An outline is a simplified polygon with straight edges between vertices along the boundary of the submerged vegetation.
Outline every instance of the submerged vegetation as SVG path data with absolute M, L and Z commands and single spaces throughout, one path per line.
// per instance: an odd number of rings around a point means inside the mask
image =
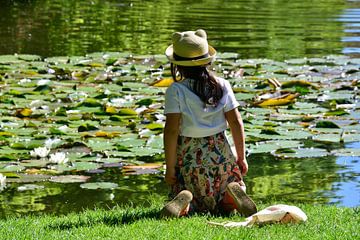
M 172 82 L 166 60 L 162 55 L 134 56 L 126 53 L 111 52 L 107 53 L 95 53 L 84 56 L 42 58 L 35 55 L 0 55 L 0 80 L 1 84 L 0 107 L 0 172 L 2 176 L 2 189 L 10 188 L 15 183 L 18 191 L 34 190 L 41 191 L 48 182 L 63 183 L 79 183 L 78 189 L 117 189 L 120 185 L 109 177 L 105 180 L 94 176 L 103 174 L 108 167 L 121 168 L 121 175 L 157 174 L 162 172 L 163 160 L 162 131 L 164 124 L 163 105 L 165 88 Z M 213 70 L 232 84 L 236 97 L 241 104 L 240 108 L 245 124 L 247 146 L 249 158 L 256 158 L 263 154 L 272 159 L 289 161 L 304 170 L 283 174 L 284 169 L 276 169 L 277 173 L 265 181 L 267 168 L 258 171 L 265 171 L 253 179 L 248 190 L 261 198 L 269 194 L 289 194 L 282 187 L 290 182 L 296 181 L 292 188 L 296 190 L 298 184 L 308 178 L 306 170 L 317 166 L 315 161 L 325 161 L 326 171 L 318 169 L 318 179 L 330 179 L 326 182 L 314 182 L 309 188 L 311 193 L 328 188 L 336 178 L 335 157 L 349 157 L 360 156 L 359 149 L 344 147 L 348 143 L 360 141 L 359 109 L 359 59 L 342 56 L 329 56 L 322 58 L 290 59 L 282 62 L 265 59 L 239 59 L 237 54 L 222 53 L 213 65 Z M 349 178 L 358 178 L 359 172 L 351 172 Z M 292 191 L 294 199 L 301 200 L 302 195 L 297 195 Z

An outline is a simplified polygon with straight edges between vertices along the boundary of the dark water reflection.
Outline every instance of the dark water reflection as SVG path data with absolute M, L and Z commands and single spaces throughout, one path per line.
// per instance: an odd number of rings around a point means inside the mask
M 353 53 L 352 49 L 358 46 L 352 46 L 353 40 L 345 30 L 353 29 L 350 24 L 357 24 L 360 4 L 355 1 L 349 2 L 342 0 L 327 0 L 317 1 L 303 0 L 285 1 L 279 0 L 273 1 L 261 0 L 247 1 L 243 0 L 231 1 L 220 1 L 216 0 L 198 1 L 166 0 L 152 1 L 129 0 L 121 1 L 103 1 L 97 0 L 87 1 L 63 0 L 25 1 L 10 1 L 1 1 L 0 10 L 0 54 L 27 53 L 37 54 L 42 56 L 67 55 L 83 55 L 90 52 L 107 51 L 127 51 L 137 54 L 154 54 L 163 53 L 165 48 L 169 43 L 169 37 L 172 32 L 190 29 L 203 28 L 208 31 L 211 43 L 221 52 L 238 52 L 242 58 L 259 58 L 286 59 L 290 58 L 322 56 L 330 54 Z

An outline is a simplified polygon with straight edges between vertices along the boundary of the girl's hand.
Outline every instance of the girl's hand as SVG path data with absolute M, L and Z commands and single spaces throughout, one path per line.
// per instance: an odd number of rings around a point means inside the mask
M 170 184 L 170 186 L 175 184 L 177 180 L 176 181 L 175 169 L 166 169 L 165 177 L 165 181 L 169 186 Z
M 245 158 L 243 159 L 238 159 L 237 164 L 238 162 L 238 165 L 240 168 L 242 176 L 245 176 L 247 174 L 248 170 L 248 164 L 246 159 Z

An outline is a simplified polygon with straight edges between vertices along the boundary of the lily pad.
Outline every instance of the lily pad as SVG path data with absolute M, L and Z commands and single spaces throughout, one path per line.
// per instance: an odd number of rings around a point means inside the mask
M 88 189 L 114 189 L 118 187 L 118 184 L 110 182 L 93 182 L 91 183 L 85 183 L 80 185 L 81 188 Z
M 274 155 L 278 157 L 289 158 L 309 158 L 324 157 L 332 154 L 330 153 L 324 149 L 316 148 L 300 148 L 296 149 L 291 149 L 294 151 L 280 152 L 279 153 L 273 152 Z
M 62 183 L 73 183 L 86 182 L 86 181 L 91 178 L 89 176 L 77 175 L 62 175 L 58 176 L 54 176 L 49 179 L 49 181 L 53 182 Z

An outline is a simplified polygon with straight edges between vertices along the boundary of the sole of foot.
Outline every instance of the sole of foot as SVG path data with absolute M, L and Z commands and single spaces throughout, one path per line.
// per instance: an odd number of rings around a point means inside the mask
M 182 216 L 185 212 L 193 198 L 193 196 L 191 192 L 187 190 L 183 190 L 172 200 L 164 206 L 160 213 L 162 217 L 167 217 L 169 218 L 174 217 L 178 217 Z
M 253 201 L 244 191 L 238 183 L 234 182 L 233 182 L 227 185 L 227 191 L 231 197 L 232 197 L 237 208 L 237 211 L 242 215 L 246 217 L 248 217 L 256 213 L 257 209 L 256 205 Z

